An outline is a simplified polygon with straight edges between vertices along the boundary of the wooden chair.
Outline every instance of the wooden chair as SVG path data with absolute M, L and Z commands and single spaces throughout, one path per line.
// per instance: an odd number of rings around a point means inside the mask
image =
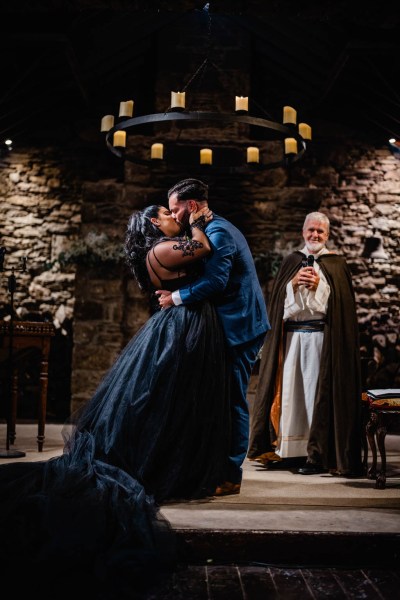
M 367 391 L 364 398 L 368 412 L 368 418 L 365 429 L 369 445 L 372 455 L 372 465 L 367 471 L 367 478 L 375 480 L 375 489 L 386 489 L 386 457 L 385 440 L 387 432 L 391 430 L 392 426 L 400 420 L 400 389 L 398 390 L 390 390 L 393 394 L 388 397 L 376 397 Z M 377 447 L 380 455 L 380 470 L 377 469 Z M 368 461 L 364 454 L 364 465 Z

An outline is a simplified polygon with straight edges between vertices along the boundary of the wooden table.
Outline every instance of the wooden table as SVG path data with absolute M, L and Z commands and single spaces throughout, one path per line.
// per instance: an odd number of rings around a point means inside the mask
M 5 405 L 8 411 L 7 426 L 7 440 L 9 444 L 14 444 L 16 436 L 16 425 L 17 415 L 19 371 L 21 367 L 18 357 L 20 352 L 28 349 L 37 348 L 40 352 L 40 387 L 38 407 L 38 433 L 37 437 L 38 451 L 42 453 L 45 436 L 45 428 L 48 386 L 48 364 L 50 349 L 51 337 L 55 335 L 55 328 L 53 324 L 48 322 L 14 321 L 12 325 L 12 334 L 10 338 L 10 331 L 11 325 L 10 321 L 0 321 L 0 348 L 3 359 L 9 362 L 9 369 L 7 375 L 10 379 L 11 386 L 5 386 L 8 391 L 8 395 L 5 399 Z

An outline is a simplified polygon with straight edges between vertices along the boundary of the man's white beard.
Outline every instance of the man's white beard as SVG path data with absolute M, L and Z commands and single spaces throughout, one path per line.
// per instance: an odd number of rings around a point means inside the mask
M 306 245 L 307 249 L 310 253 L 315 254 L 322 250 L 324 246 L 324 243 L 320 242 L 307 242 Z

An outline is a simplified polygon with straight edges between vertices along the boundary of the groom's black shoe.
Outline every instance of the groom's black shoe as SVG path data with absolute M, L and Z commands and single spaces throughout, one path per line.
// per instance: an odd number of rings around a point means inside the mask
M 312 463 L 307 461 L 304 466 L 299 468 L 297 472 L 300 474 L 306 475 L 310 475 L 319 474 L 326 472 L 326 468 L 325 470 L 320 464 L 316 463 Z

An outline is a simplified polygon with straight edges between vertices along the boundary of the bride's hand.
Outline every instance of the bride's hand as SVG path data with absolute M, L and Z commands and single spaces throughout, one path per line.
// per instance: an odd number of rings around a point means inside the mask
M 191 225 L 195 222 L 200 220 L 200 219 L 206 224 L 210 221 L 211 221 L 213 217 L 213 213 L 209 207 L 204 207 L 199 210 L 195 212 L 190 213 L 189 220 L 189 224 Z

